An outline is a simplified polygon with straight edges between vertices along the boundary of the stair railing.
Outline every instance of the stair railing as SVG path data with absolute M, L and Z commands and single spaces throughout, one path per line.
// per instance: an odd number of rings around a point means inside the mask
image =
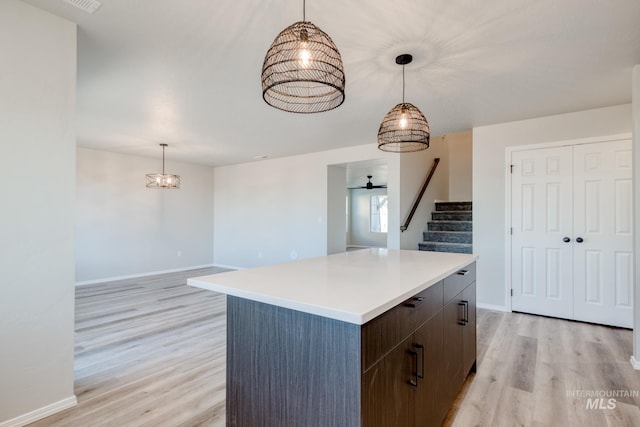
M 440 161 L 440 158 L 435 158 L 434 163 L 421 189 L 414 202 L 410 212 L 404 224 L 400 228 L 401 232 L 403 232 L 407 229 L 424 194 Z

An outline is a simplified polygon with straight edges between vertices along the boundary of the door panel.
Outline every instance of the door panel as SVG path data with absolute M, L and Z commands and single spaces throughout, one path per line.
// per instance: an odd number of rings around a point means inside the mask
M 572 237 L 572 205 L 571 201 L 573 164 L 571 147 L 557 147 L 559 148 L 519 151 L 512 154 L 513 173 L 512 178 L 512 276 L 511 280 L 513 292 L 512 305 L 513 310 L 558 317 L 571 318 L 573 299 L 571 264 L 572 260 L 571 242 L 563 243 L 563 237 Z
M 463 299 L 467 302 L 466 323 L 463 327 L 463 381 L 474 366 L 476 362 L 477 336 L 476 315 L 476 284 L 474 282 L 463 291 Z
M 364 373 L 362 381 L 362 393 L 366 397 L 363 402 L 362 416 L 363 416 L 362 424 L 371 427 L 408 426 L 414 425 L 415 415 L 415 401 L 414 397 L 416 388 L 409 384 L 410 380 L 415 381 L 415 360 L 412 335 L 400 344 L 393 350 Z M 381 405 L 380 402 L 389 402 L 385 405 Z
M 632 327 L 633 318 L 632 305 L 632 163 L 631 140 L 578 145 L 574 147 L 575 170 L 574 175 L 574 235 L 584 240 L 574 244 L 574 319 L 625 327 Z
M 442 374 L 445 379 L 444 383 L 441 388 L 440 394 L 444 402 L 453 402 L 458 394 L 463 380 L 462 368 L 463 358 L 463 350 L 462 346 L 463 338 L 463 333 L 461 322 L 463 318 L 462 297 L 462 292 L 461 292 L 447 304 L 446 304 L 442 312 L 443 316 L 442 320 L 443 324 L 443 346 L 444 368 Z
M 616 296 L 615 300 L 617 307 L 632 308 L 632 304 L 633 296 L 632 292 L 633 288 L 633 277 L 632 273 L 633 263 L 633 255 L 629 252 L 620 252 L 615 254 L 616 258 L 616 275 L 615 279 L 616 284 L 615 288 Z
M 435 427 L 440 426 L 445 417 L 451 403 L 443 399 L 442 390 L 447 381 L 439 367 L 443 365 L 443 328 L 442 311 L 440 311 L 415 332 L 415 343 L 423 347 L 417 348 L 421 358 L 424 357 L 424 365 L 423 378 L 418 379 L 418 387 L 416 388 L 415 423 L 416 427 Z

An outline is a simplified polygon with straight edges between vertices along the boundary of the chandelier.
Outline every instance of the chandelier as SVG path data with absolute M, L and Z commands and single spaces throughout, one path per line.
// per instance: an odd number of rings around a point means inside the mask
M 429 125 L 425 117 L 419 109 L 412 104 L 405 102 L 405 65 L 411 63 L 413 55 L 407 54 L 396 56 L 396 64 L 402 65 L 403 75 L 402 103 L 398 104 L 389 111 L 384 118 L 380 126 L 378 133 L 378 148 L 383 151 L 400 153 L 405 152 L 410 152 L 423 150 L 429 148 L 430 134 L 430 130 Z
M 286 28 L 279 34 L 271 45 L 264 59 L 261 78 L 262 82 L 263 98 L 267 104 L 284 111 L 298 113 L 315 113 L 327 111 L 339 107 L 345 100 L 345 78 L 341 56 L 336 46 L 330 37 L 318 27 L 306 20 L 306 6 L 303 0 L 303 19 Z
M 163 143 L 159 144 L 162 148 L 162 174 L 146 174 L 146 188 L 165 189 L 179 189 L 181 184 L 179 175 L 169 174 L 165 174 L 165 148 L 169 145 Z

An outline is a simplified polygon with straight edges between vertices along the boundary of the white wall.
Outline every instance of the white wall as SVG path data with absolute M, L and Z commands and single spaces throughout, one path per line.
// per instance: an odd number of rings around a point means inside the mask
M 636 364 L 636 369 L 640 369 L 640 65 L 636 65 L 633 70 L 632 95 L 633 148 L 634 166 L 633 165 L 634 199 L 634 294 L 634 343 L 633 354 Z
M 347 172 L 346 167 L 331 165 L 328 166 L 327 183 L 328 192 L 327 215 L 327 254 L 345 252 L 347 244 L 346 204 L 347 190 L 346 186 Z
M 373 232 L 370 231 L 370 200 L 372 195 L 387 195 L 387 189 L 373 189 L 369 190 L 363 189 L 350 189 L 350 216 L 349 239 L 349 244 L 356 246 L 387 247 L 387 233 Z
M 473 161 L 472 154 L 472 131 L 452 134 L 447 134 L 445 138 L 445 142 L 449 150 L 448 154 L 449 160 L 449 190 L 448 201 L 472 201 L 472 165 Z
M 399 248 L 399 201 L 400 159 L 398 154 L 380 152 L 374 142 L 366 145 L 216 168 L 214 183 L 214 261 L 216 265 L 245 268 L 287 261 L 294 259 L 326 255 L 328 251 L 327 190 L 328 166 L 364 160 L 383 159 L 388 160 L 390 212 L 389 248 Z
M 418 243 L 423 241 L 423 233 L 426 229 L 427 221 L 431 219 L 431 212 L 435 210 L 435 200 L 447 200 L 449 189 L 449 151 L 446 140 L 439 137 L 433 137 L 430 143 L 430 147 L 426 150 L 418 152 L 401 154 L 400 221 L 402 225 L 404 223 L 419 192 L 434 163 L 434 158 L 440 158 L 440 162 L 407 230 L 401 234 L 401 249 L 418 250 Z
M 2 55 L 0 78 L 0 143 L 2 147 L 0 166 L 5 181 L 1 191 L 0 228 L 0 368 L 0 422 L 22 423 L 37 418 L 32 412 L 51 405 L 43 414 L 75 404 L 73 387 L 74 251 L 75 148 L 74 124 L 76 67 L 76 25 L 16 0 L 2 0 L 0 4 L 0 51 Z
M 181 188 L 173 190 L 148 189 L 145 185 L 145 174 L 161 172 L 161 158 L 148 158 L 82 148 L 77 149 L 77 209 L 76 232 L 76 281 L 81 283 L 113 278 L 139 275 L 213 264 L 213 168 L 199 165 L 171 161 L 171 151 L 167 149 L 166 172 L 181 175 Z M 158 146 L 159 157 L 162 152 Z
M 474 253 L 480 256 L 477 266 L 477 297 L 480 304 L 505 308 L 507 304 L 506 297 L 505 270 L 507 259 L 505 251 L 506 232 L 505 197 L 505 181 L 506 171 L 505 148 L 513 146 L 612 135 L 631 132 L 631 104 L 617 106 L 501 124 L 473 128 L 473 243 Z

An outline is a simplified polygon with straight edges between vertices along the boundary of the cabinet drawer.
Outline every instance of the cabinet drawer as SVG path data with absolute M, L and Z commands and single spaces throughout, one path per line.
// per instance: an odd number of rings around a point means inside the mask
M 440 310 L 441 310 L 444 304 L 443 281 L 440 281 L 421 292 L 412 298 L 404 302 L 405 305 L 415 307 L 410 314 L 412 318 L 411 321 L 414 329 L 417 329 L 424 323 Z
M 476 280 L 476 264 L 475 262 L 461 269 L 444 279 L 444 300 L 445 304 L 451 300 L 467 286 Z
M 409 336 L 422 324 L 443 307 L 443 282 L 440 281 L 379 316 L 362 326 L 362 340 L 361 344 L 362 354 L 362 372 L 366 371 L 381 358 Z

